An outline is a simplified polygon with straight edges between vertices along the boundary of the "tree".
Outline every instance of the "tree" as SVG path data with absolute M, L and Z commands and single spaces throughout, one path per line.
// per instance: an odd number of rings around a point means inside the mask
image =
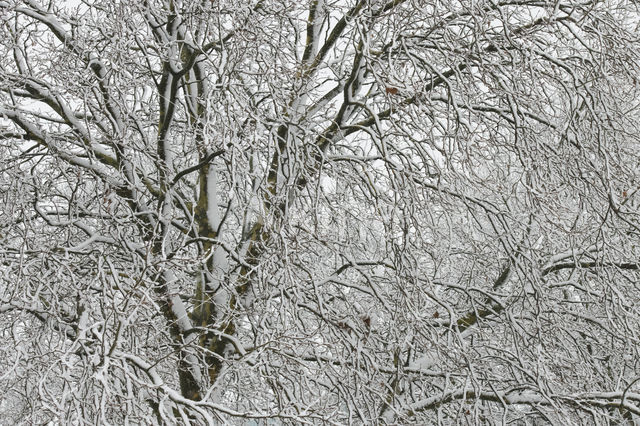
M 1 0 L 2 30 L 0 69 L 0 196 L 0 293 L 2 417 L 15 422 L 209 424 L 275 418 L 284 423 L 492 423 L 497 422 L 604 423 L 637 420 L 640 415 L 638 223 L 639 158 L 638 115 L 638 5 L 628 0 L 427 2 L 416 0 L 107 1 L 57 2 Z

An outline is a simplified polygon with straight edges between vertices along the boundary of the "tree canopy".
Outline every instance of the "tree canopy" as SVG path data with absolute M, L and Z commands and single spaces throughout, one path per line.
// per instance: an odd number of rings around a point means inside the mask
M 251 423 L 374 424 L 497 423 L 612 424 L 640 419 L 640 193 L 640 16 L 637 3 L 629 0 L 247 0 L 85 0 L 75 1 L 1 0 L 0 5 L 0 267 L 0 417 L 16 423 L 63 424 L 188 424 Z

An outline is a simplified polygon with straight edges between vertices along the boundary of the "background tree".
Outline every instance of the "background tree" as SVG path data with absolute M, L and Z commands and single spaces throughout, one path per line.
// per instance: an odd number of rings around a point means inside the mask
M 253 418 L 315 423 L 551 422 L 557 424 L 630 421 L 640 416 L 638 225 L 639 154 L 638 125 L 638 10 L 634 2 L 509 0 L 460 2 L 407 0 L 221 1 L 112 1 L 52 2 L 3 0 L 0 66 L 0 232 L 1 416 L 11 422 L 212 424 Z

